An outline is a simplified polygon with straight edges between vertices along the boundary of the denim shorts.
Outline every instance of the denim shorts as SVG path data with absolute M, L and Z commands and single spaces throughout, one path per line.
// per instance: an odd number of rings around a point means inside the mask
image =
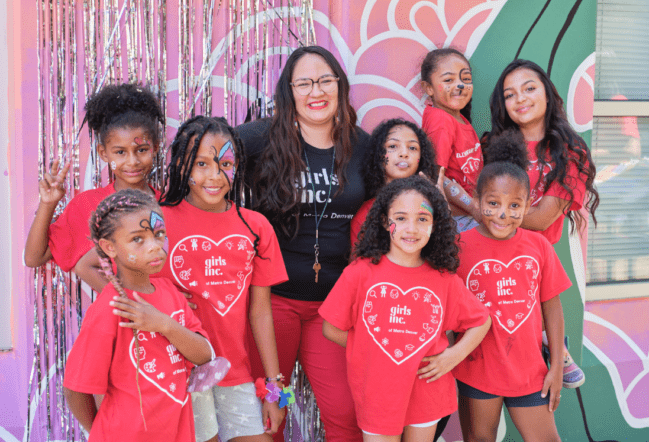
M 550 395 L 548 394 L 545 398 L 541 397 L 541 391 L 540 391 L 523 396 L 509 397 L 504 397 L 504 403 L 508 408 L 513 407 L 532 407 L 549 404 Z M 458 380 L 457 381 L 459 394 L 465 397 L 476 399 L 492 399 L 500 397 L 500 396 L 487 393 L 466 384 Z

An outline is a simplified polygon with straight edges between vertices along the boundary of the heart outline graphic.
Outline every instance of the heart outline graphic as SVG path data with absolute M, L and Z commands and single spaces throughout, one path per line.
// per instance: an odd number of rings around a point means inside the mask
M 176 250 L 188 240 L 195 238 L 200 238 L 208 241 L 213 244 L 218 248 L 224 241 L 237 237 L 244 239 L 254 248 L 254 245 L 246 235 L 234 234 L 223 238 L 218 242 L 217 242 L 210 238 L 202 235 L 191 235 L 184 238 L 177 242 L 170 254 L 170 259 L 173 259 Z M 239 277 L 241 283 L 241 287 L 237 296 L 223 312 L 218 309 L 210 301 L 210 304 L 214 310 L 222 316 L 225 316 L 237 302 L 241 296 L 246 285 L 246 281 L 250 276 L 253 270 L 252 266 L 249 266 L 249 270 L 245 273 L 243 278 Z M 184 284 L 184 281 L 180 279 L 173 265 L 170 268 L 175 280 L 184 288 L 189 291 L 188 287 Z M 251 262 L 255 255 L 248 255 L 247 262 Z M 186 251 L 185 254 L 191 253 L 194 251 Z M 230 253 L 231 249 L 228 249 L 228 253 Z
M 439 298 L 431 289 L 420 286 L 411 288 L 405 291 L 395 284 L 387 282 L 381 282 L 374 285 L 367 290 L 362 311 L 362 318 L 368 332 L 372 339 L 376 344 L 395 364 L 399 365 L 411 358 L 435 338 L 438 334 L 442 324 L 444 315 L 444 309 Z M 402 297 L 406 297 L 411 292 L 417 290 L 422 290 L 431 293 L 437 301 L 439 308 L 439 320 L 435 327 L 430 327 L 435 329 L 434 333 L 430 334 L 429 338 L 421 343 L 411 354 L 399 361 L 395 360 L 394 358 L 377 339 L 372 331 L 374 326 L 370 327 L 365 317 L 365 306 L 369 299 L 370 294 L 374 288 L 381 285 L 390 286 L 399 291 Z M 433 302 L 429 305 L 435 305 Z M 382 299 L 389 299 L 387 298 L 379 298 Z
M 536 265 L 536 270 L 532 269 L 533 273 L 532 281 L 536 279 L 540 272 L 540 266 L 536 258 L 528 255 L 521 255 L 514 258 L 508 263 L 506 264 L 499 260 L 495 259 L 488 259 L 482 260 L 475 264 L 468 273 L 465 283 L 466 287 L 473 292 L 470 287 L 470 280 L 474 272 L 479 265 L 484 266 L 485 263 L 501 264 L 507 270 L 511 264 L 518 260 L 529 259 L 533 261 Z M 537 302 L 536 294 L 538 290 L 538 284 L 534 284 L 533 294 L 534 296 L 534 301 L 528 309 L 527 313 L 514 328 L 510 331 L 506 324 L 503 323 L 500 316 L 495 314 L 492 315 L 503 329 L 511 335 L 523 324 L 526 322 L 533 310 Z M 497 303 L 487 308 L 491 311 L 491 307 L 498 309 Z M 478 277 L 485 277 L 481 273 Z M 498 274 L 502 272 L 494 272 Z M 530 270 L 526 268 L 525 270 Z
M 130 344 L 129 349 L 129 355 L 134 367 L 140 372 L 138 373 L 142 376 L 164 393 L 168 396 L 175 402 L 183 406 L 185 405 L 189 397 L 189 393 L 186 392 L 184 401 L 181 401 L 174 396 L 166 389 L 162 387 L 156 382 L 148 376 L 146 372 L 143 371 L 143 365 L 138 370 L 137 366 L 137 361 L 134 356 L 135 342 L 135 337 L 133 337 Z M 186 313 L 182 309 L 172 313 L 170 316 L 173 318 L 175 314 L 182 313 Z M 140 348 L 142 348 L 142 343 L 140 343 Z M 139 335 L 139 329 L 138 332 Z

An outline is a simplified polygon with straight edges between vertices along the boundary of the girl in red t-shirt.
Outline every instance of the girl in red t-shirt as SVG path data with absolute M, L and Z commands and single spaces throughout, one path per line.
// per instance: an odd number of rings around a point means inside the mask
M 85 191 L 77 195 L 68 202 L 63 212 L 54 223 L 50 224 L 60 200 L 66 195 L 65 181 L 70 165 L 69 159 L 62 164 L 61 159 L 55 159 L 50 170 L 39 183 L 40 202 L 26 242 L 24 260 L 27 266 L 38 267 L 52 259 L 66 272 L 73 270 L 96 291 L 101 292 L 106 283 L 99 272 L 99 264 L 93 244 L 89 239 L 88 219 L 100 201 L 110 194 L 123 189 L 137 189 L 158 197 L 158 193 L 149 186 L 148 180 L 159 144 L 160 125 L 164 123 L 164 117 L 156 97 L 146 88 L 136 84 L 107 85 L 88 100 L 85 106 L 86 113 L 85 120 L 98 141 L 97 151 L 101 160 L 108 164 L 113 174 L 114 181 L 105 187 Z
M 421 70 L 422 86 L 429 98 L 429 105 L 425 108 L 421 125 L 428 135 L 437 153 L 437 162 L 444 170 L 444 189 L 457 225 L 459 233 L 475 227 L 481 216 L 473 201 L 472 196 L 482 165 L 482 155 L 481 146 L 477 135 L 471 124 L 471 101 L 473 89 L 471 68 L 468 61 L 461 52 L 451 48 L 441 48 L 429 52 L 422 63 Z
M 457 410 L 455 386 L 450 370 L 470 353 L 481 341 L 491 324 L 486 310 L 464 286 L 455 273 L 458 263 L 458 247 L 455 242 L 455 225 L 445 200 L 438 189 L 426 178 L 414 176 L 391 182 L 379 192 L 363 226 L 356 252 L 357 259 L 347 267 L 318 311 L 324 319 L 323 334 L 330 340 L 346 348 L 348 378 L 355 404 L 358 422 L 366 442 L 433 440 L 438 420 Z M 452 347 L 448 347 L 447 330 L 463 332 L 464 336 Z
M 478 180 L 475 197 L 482 214 L 481 224 L 475 229 L 460 234 L 459 242 L 461 249 L 458 273 L 469 290 L 488 308 L 494 323 L 480 345 L 452 371 L 458 381 L 460 416 L 464 440 L 478 440 L 495 441 L 503 402 L 524 440 L 560 441 L 553 415 L 560 402 L 562 384 L 564 320 L 559 294 L 566 290 L 571 283 L 550 243 L 541 234 L 520 228 L 525 215 L 530 209 L 530 183 L 526 170 L 528 159 L 522 135 L 516 131 L 507 131 L 493 141 L 485 154 L 485 166 Z M 549 344 L 551 368 L 547 368 L 541 352 L 543 321 L 545 323 Z
M 205 392 L 192 393 L 197 442 L 227 440 L 242 437 L 251 442 L 271 440 L 269 434 L 275 434 L 285 415 L 276 402 L 259 403 L 251 373 L 246 334 L 251 330 L 264 367 L 266 380 L 284 388 L 278 360 L 271 307 L 270 287 L 288 280 L 277 238 L 271 225 L 262 214 L 240 207 L 243 184 L 245 160 L 242 143 L 235 129 L 229 126 L 224 118 L 197 116 L 183 123 L 171 145 L 171 158 L 168 171 L 169 183 L 161 202 L 169 232 L 170 260 L 161 273 L 187 294 L 216 351 L 230 361 L 232 365 L 226 377 L 216 386 Z
M 397 179 L 409 177 L 418 173 L 424 175 L 436 183 L 439 173 L 439 168 L 436 163 L 435 153 L 425 132 L 414 123 L 398 118 L 384 121 L 375 128 L 371 135 L 369 156 L 364 178 L 366 191 L 370 198 L 361 207 L 351 221 L 350 233 L 351 237 L 350 245 L 354 246 L 359 240 L 358 235 L 377 194 L 383 186 Z
M 67 360 L 64 384 L 66 401 L 71 411 L 83 427 L 90 432 L 90 442 L 122 440 L 161 442 L 185 442 L 194 439 L 192 409 L 186 389 L 189 369 L 188 363 L 199 365 L 207 362 L 214 357 L 214 353 L 198 320 L 189 307 L 185 297 L 166 279 L 151 279 L 150 275 L 159 272 L 167 260 L 168 244 L 162 211 L 153 197 L 137 190 L 128 189 L 117 192 L 100 202 L 90 221 L 90 234 L 109 282 L 87 312 L 79 335 Z M 92 395 L 105 395 L 98 410 Z M 113 263 L 118 271 L 113 274 Z

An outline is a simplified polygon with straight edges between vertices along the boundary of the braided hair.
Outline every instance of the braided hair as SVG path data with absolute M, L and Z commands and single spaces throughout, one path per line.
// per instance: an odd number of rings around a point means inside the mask
M 229 182 L 229 178 L 225 175 L 231 187 L 227 197 L 233 200 L 238 216 L 254 237 L 254 249 L 257 256 L 260 238 L 252 229 L 243 217 L 240 210 L 243 203 L 245 164 L 245 153 L 242 142 L 236 130 L 228 124 L 225 118 L 217 117 L 195 116 L 181 125 L 170 147 L 171 153 L 171 159 L 168 167 L 167 180 L 165 184 L 165 192 L 161 197 L 160 206 L 176 206 L 181 203 L 190 192 L 189 181 L 199 147 L 202 140 L 206 134 L 223 135 L 232 141 L 237 162 L 237 167 L 234 175 L 233 182 Z
M 436 162 L 436 154 L 426 133 L 422 129 L 412 122 L 399 118 L 384 121 L 377 126 L 372 133 L 369 146 L 373 150 L 370 157 L 366 168 L 364 177 L 365 185 L 370 198 L 375 197 L 377 193 L 386 183 L 385 161 L 386 151 L 385 144 L 389 133 L 394 127 L 401 126 L 407 127 L 413 131 L 417 137 L 420 147 L 420 160 L 415 174 L 422 172 L 435 183 L 438 179 L 439 167 Z
M 378 264 L 382 256 L 390 252 L 391 239 L 387 228 L 388 212 L 393 202 L 402 194 L 409 191 L 415 191 L 427 199 L 433 210 L 433 226 L 434 230 L 428 242 L 421 250 L 421 257 L 436 270 L 454 273 L 459 265 L 459 249 L 455 240 L 456 224 L 445 199 L 433 183 L 425 178 L 416 175 L 409 177 L 392 181 L 380 190 L 369 212 L 359 235 L 360 240 L 355 251 L 355 257 L 361 257 L 370 258 L 373 264 Z
M 142 128 L 156 147 L 159 143 L 160 124 L 164 127 L 165 119 L 157 99 L 149 89 L 142 85 L 124 83 L 124 84 L 104 86 L 100 91 L 90 97 L 85 106 L 86 114 L 84 118 L 90 128 L 96 135 L 100 143 L 104 145 L 112 130 L 120 128 Z
M 125 189 L 110 195 L 101 201 L 89 220 L 90 238 L 93 242 L 98 253 L 103 273 L 122 298 L 129 299 L 118 277 L 112 272 L 112 259 L 104 252 L 99 243 L 100 239 L 111 239 L 113 235 L 120 225 L 120 219 L 125 215 L 138 212 L 148 208 L 160 210 L 159 206 L 153 197 L 141 191 L 132 189 Z M 137 331 L 133 328 L 133 333 L 136 345 L 136 356 L 137 360 L 136 381 L 139 397 L 141 414 L 146 430 L 146 422 L 144 417 L 141 390 L 139 384 L 140 352 L 139 340 L 137 336 Z

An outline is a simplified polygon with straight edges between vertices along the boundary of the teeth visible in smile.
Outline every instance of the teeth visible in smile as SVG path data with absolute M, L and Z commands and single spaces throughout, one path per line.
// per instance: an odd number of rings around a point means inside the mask
M 400 162 L 396 164 L 398 168 L 399 167 L 401 168 L 405 168 L 409 167 L 409 164 L 407 162 Z
M 327 104 L 328 103 L 323 101 L 321 102 L 311 103 L 310 102 L 309 107 L 314 108 L 322 108 L 326 106 Z

